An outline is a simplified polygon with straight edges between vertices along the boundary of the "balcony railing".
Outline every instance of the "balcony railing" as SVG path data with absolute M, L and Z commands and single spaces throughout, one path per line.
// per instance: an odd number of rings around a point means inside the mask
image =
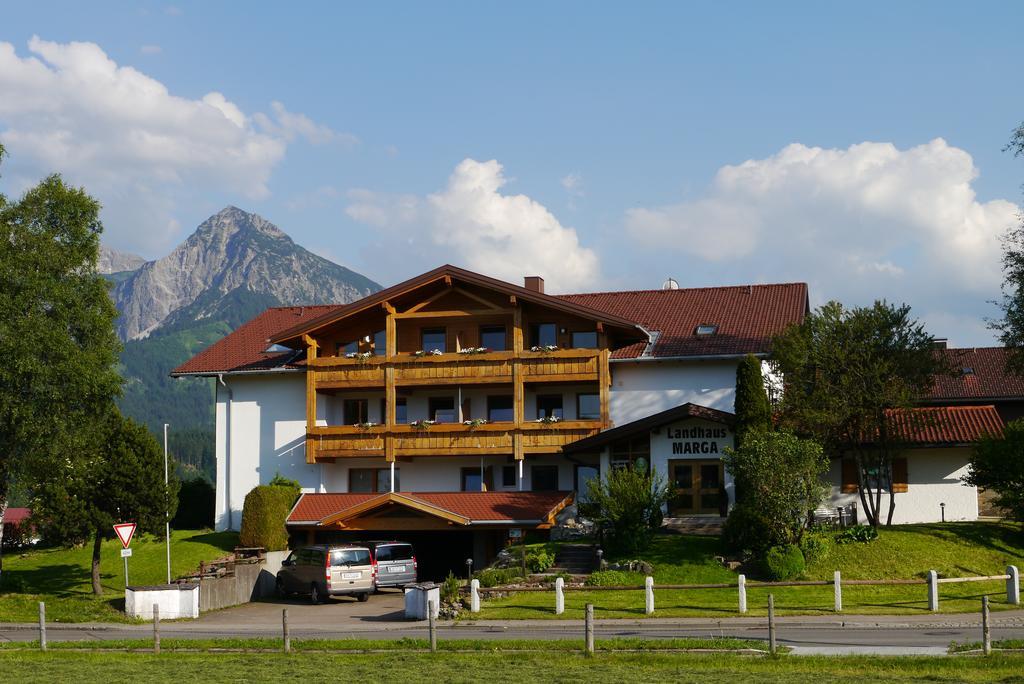
M 564 445 L 597 433 L 601 428 L 600 421 L 583 420 L 579 421 L 565 421 L 549 424 L 529 422 L 518 425 L 511 423 L 495 423 L 473 426 L 456 423 L 440 423 L 424 427 L 409 425 L 360 427 L 356 426 L 318 426 L 307 434 L 307 452 L 310 462 L 340 458 L 382 457 L 386 454 L 387 440 L 391 439 L 394 456 L 439 456 L 497 454 L 513 454 L 515 435 L 521 435 L 524 454 L 555 453 Z
M 451 353 L 416 357 L 406 353 L 391 357 L 378 356 L 361 359 L 330 357 L 318 358 L 310 363 L 315 385 L 319 389 L 370 387 L 384 387 L 386 380 L 386 369 L 389 364 L 394 367 L 394 381 L 396 386 L 452 384 L 512 383 L 514 376 L 514 366 L 518 365 L 523 382 L 589 382 L 598 380 L 601 351 L 593 349 L 567 349 L 547 352 L 524 351 L 517 354 L 509 351 L 468 354 Z

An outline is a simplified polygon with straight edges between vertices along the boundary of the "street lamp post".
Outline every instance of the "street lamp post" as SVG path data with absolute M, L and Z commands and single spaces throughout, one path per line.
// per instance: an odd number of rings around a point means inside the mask
M 171 584 L 171 566 L 170 543 L 169 516 L 169 511 L 165 509 L 165 524 L 167 579 L 167 584 Z M 164 438 L 164 455 L 165 477 L 165 492 L 169 482 L 168 459 L 168 430 L 169 424 L 163 424 Z

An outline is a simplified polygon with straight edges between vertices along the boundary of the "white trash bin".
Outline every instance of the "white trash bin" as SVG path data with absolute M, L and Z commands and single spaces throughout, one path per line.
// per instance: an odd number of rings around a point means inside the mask
M 429 602 L 433 602 L 433 611 L 435 619 L 438 615 L 440 599 L 439 585 L 430 582 L 407 585 L 405 589 L 405 619 L 420 620 L 428 620 L 428 610 Z

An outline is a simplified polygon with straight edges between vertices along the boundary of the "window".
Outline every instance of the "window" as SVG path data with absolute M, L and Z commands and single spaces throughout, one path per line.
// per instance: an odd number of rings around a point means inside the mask
M 558 491 L 558 467 L 555 465 L 536 465 L 531 467 L 532 491 Z
M 441 423 L 453 423 L 457 422 L 457 417 L 455 409 L 454 397 L 431 397 L 428 401 L 428 419 Z
M 573 331 L 571 337 L 571 346 L 574 348 L 582 348 L 595 349 L 598 345 L 597 331 Z
M 351 341 L 349 342 L 340 342 L 336 343 L 336 356 L 343 356 L 350 353 L 358 353 L 358 341 Z
M 599 467 L 579 464 L 575 466 L 575 480 L 576 502 L 588 502 L 589 484 L 590 480 L 599 480 L 600 476 Z
M 396 561 L 405 561 L 412 560 L 414 556 L 412 546 L 408 544 L 393 544 L 391 545 L 382 545 L 376 547 L 374 555 L 377 562 Z
M 510 422 L 514 420 L 513 400 L 513 396 L 487 396 L 487 418 L 488 422 Z
M 516 465 L 506 465 L 502 467 L 502 487 L 515 487 L 517 482 Z
M 646 433 L 638 436 L 617 441 L 611 445 L 610 456 L 612 468 L 622 468 L 635 465 L 642 470 L 647 470 L 650 462 L 650 438 Z
M 588 394 L 577 394 L 577 419 L 582 420 L 599 420 L 601 416 L 600 398 L 598 394 L 586 393 Z
M 480 346 L 488 349 L 492 351 L 504 351 L 506 348 L 506 334 L 505 327 L 500 325 L 486 325 L 480 327 Z
M 397 398 L 395 404 L 395 418 L 396 424 L 403 424 L 408 422 L 407 401 L 405 398 Z
M 446 352 L 446 328 L 425 328 L 421 330 L 421 349 L 428 352 L 436 349 L 442 352 Z
M 339 566 L 352 566 L 367 565 L 371 564 L 369 551 L 366 549 L 343 549 L 331 551 L 331 565 L 336 567 Z
M 374 333 L 373 338 L 374 354 L 380 356 L 386 355 L 386 331 L 382 330 Z
M 531 346 L 552 346 L 557 345 L 557 329 L 555 323 L 542 323 L 531 325 Z
M 561 394 L 555 395 L 538 395 L 536 400 L 537 404 L 537 418 L 555 417 L 560 419 L 564 418 L 563 409 L 563 398 Z
M 708 336 L 716 334 L 718 330 L 718 325 L 712 324 L 701 324 L 696 327 L 695 334 L 699 336 Z
M 391 491 L 390 480 L 390 468 L 350 468 L 349 473 L 349 492 L 356 493 L 366 493 L 387 492 Z M 399 469 L 395 468 L 395 492 L 400 489 L 400 482 Z
M 475 467 L 471 468 L 461 468 L 461 487 L 462 491 L 470 492 L 485 491 L 489 491 L 490 468 L 486 468 L 481 471 L 481 468 Z
M 343 424 L 348 425 L 353 425 L 368 422 L 368 399 L 345 399 L 343 402 Z

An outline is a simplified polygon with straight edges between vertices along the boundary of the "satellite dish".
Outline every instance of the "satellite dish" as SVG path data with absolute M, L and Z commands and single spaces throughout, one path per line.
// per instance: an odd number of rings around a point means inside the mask
M 663 283 L 662 288 L 664 290 L 675 290 L 679 289 L 679 285 L 677 281 L 670 277 Z

